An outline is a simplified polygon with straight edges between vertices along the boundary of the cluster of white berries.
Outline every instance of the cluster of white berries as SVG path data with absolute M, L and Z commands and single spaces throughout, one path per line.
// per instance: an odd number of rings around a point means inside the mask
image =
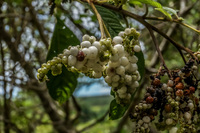
M 128 44 L 130 45 L 126 45 L 126 42 L 130 42 L 133 41 L 128 39 L 131 37 L 126 36 L 131 34 L 132 33 L 131 29 L 127 29 L 123 32 L 120 32 L 119 35 L 113 38 L 113 45 L 112 54 L 109 61 L 107 66 L 106 73 L 105 81 L 112 87 L 112 91 L 115 92 L 116 100 L 116 102 L 120 104 L 127 103 L 130 101 L 131 97 L 132 94 L 139 85 L 140 75 L 138 71 L 137 72 L 138 68 L 137 64 L 138 58 L 132 53 L 136 52 L 140 52 L 140 46 L 138 45 L 134 45 L 131 47 L 130 43 Z M 126 51 L 131 49 L 132 49 L 132 52 L 130 52 Z
M 95 78 L 99 78 L 103 76 L 105 77 L 105 81 L 112 87 L 112 91 L 115 92 L 115 95 L 118 104 L 124 104 L 130 102 L 131 96 L 134 91 L 139 85 L 138 81 L 140 80 L 140 75 L 138 71 L 137 72 L 138 68 L 137 64 L 138 58 L 133 54 L 136 52 L 140 52 L 141 49 L 138 42 L 139 33 L 135 29 L 131 28 L 132 29 L 128 28 L 124 31 L 120 32 L 118 36 L 114 37 L 112 41 L 110 38 L 104 39 L 99 40 L 101 41 L 96 41 L 96 38 L 93 36 L 84 35 L 81 44 L 77 46 L 71 46 L 67 49 L 64 49 L 63 53 L 54 58 L 46 63 L 44 63 L 38 71 L 37 77 L 40 81 L 44 81 L 48 79 L 46 75 L 49 70 L 51 70 L 51 74 L 55 76 L 62 73 L 62 69 L 63 65 L 70 71 L 75 72 L 73 71 L 81 72 L 90 77 Z

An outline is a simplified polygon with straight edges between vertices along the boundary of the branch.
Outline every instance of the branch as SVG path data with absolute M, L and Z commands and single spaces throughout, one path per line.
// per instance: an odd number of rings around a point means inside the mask
M 4 119 L 0 119 L 0 121 L 3 121 L 9 123 L 10 126 L 9 129 L 13 129 L 16 133 L 23 133 L 25 132 L 20 129 L 20 127 L 19 129 L 15 123 L 13 123 L 10 121 Z M 1 130 L 0 129 L 0 131 L 1 131 Z M 6 132 L 5 131 L 5 133 L 6 133 Z
M 146 8 L 145 14 L 141 17 L 145 18 L 148 14 L 149 10 L 148 11 L 148 6 L 149 5 L 145 4 L 145 10 Z
M 81 113 L 81 108 L 76 100 L 76 99 L 72 94 L 72 100 L 75 108 L 77 112 L 77 114 L 73 120 L 72 119 L 72 123 L 75 123 L 78 118 L 80 117 Z
M 11 121 L 10 118 L 10 102 L 7 97 L 7 84 L 5 74 L 5 66 L 4 53 L 2 43 L 0 42 L 1 53 L 2 67 L 3 83 L 3 88 L 4 92 L 3 96 L 4 102 L 4 106 L 3 110 L 4 114 L 4 121 L 5 119 L 4 124 L 4 132 L 6 133 L 10 133 L 10 126 L 11 126 L 9 122 Z
M 174 22 L 184 26 L 196 32 L 196 33 L 200 35 L 200 31 L 194 28 L 187 24 L 182 22 L 182 20 L 176 19 L 169 20 L 165 18 L 161 17 L 146 17 L 143 19 L 150 20 L 162 21 L 166 21 L 165 22 L 167 21 L 170 22 Z
M 149 31 L 155 46 L 160 59 L 161 65 L 160 64 L 161 69 L 163 65 L 168 72 L 169 70 L 166 65 L 163 57 L 161 52 L 157 41 L 151 28 L 149 27 L 146 28 L 149 30 Z
M 85 34 L 92 35 L 91 31 L 84 28 L 81 24 L 75 23 L 74 19 L 72 18 L 69 11 L 65 9 L 64 9 L 62 5 L 58 6 L 57 7 L 62 10 L 65 14 L 68 14 L 68 19 L 80 30 L 83 34 L 87 33 Z M 84 30 L 83 31 L 83 29 L 84 29 Z

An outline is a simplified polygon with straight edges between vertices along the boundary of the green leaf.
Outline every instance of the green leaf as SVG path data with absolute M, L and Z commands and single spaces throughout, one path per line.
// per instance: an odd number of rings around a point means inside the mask
M 142 7 L 142 3 L 138 1 L 131 1 L 133 0 L 129 1 L 129 4 L 134 7 L 134 6 L 139 5 L 137 6 Z
M 63 0 L 55 0 L 55 3 L 58 5 L 60 5 L 62 1 Z
M 178 18 L 179 18 L 177 12 L 179 10 L 175 10 L 171 8 L 167 7 L 163 7 L 163 9 L 169 13 L 171 14 L 169 15 L 174 15 Z
M 130 0 L 129 3 L 138 2 L 140 2 L 144 4 L 150 5 L 157 8 L 154 9 L 157 10 L 164 14 L 166 16 L 171 20 L 172 20 L 172 19 L 171 15 L 165 10 L 168 10 L 173 11 L 169 9 L 166 9 L 166 7 L 164 7 L 158 2 L 151 0 Z
M 62 70 L 62 74 L 61 74 L 57 76 L 53 76 L 51 73 L 51 71 L 49 71 L 47 75 L 49 79 L 46 83 L 50 94 L 53 99 L 58 101 L 62 103 L 63 102 L 69 99 L 69 98 L 72 94 L 77 84 L 78 73 L 73 73 L 69 71 L 63 66 Z M 56 23 L 53 35 L 48 53 L 47 58 L 47 60 L 51 60 L 54 57 L 61 53 L 66 48 L 71 45 L 76 45 L 80 44 L 80 42 L 76 37 L 71 30 L 69 30 L 67 26 L 64 23 L 64 22 L 57 17 L 57 23 Z
M 118 119 L 122 117 L 126 111 L 128 107 L 126 106 L 122 106 L 119 104 L 117 104 L 115 99 L 111 101 L 110 107 L 109 118 L 110 120 L 114 120 Z
M 96 6 L 96 8 L 101 16 L 110 34 L 112 38 L 115 36 L 117 36 L 119 32 L 124 30 L 124 27 L 121 26 L 123 25 L 121 25 L 119 20 L 115 13 L 114 13 L 108 9 L 105 8 L 100 6 Z
M 172 18 L 170 14 L 162 8 L 155 8 L 155 10 L 157 10 L 164 14 L 166 16 L 171 20 L 172 20 Z
M 141 77 L 140 82 L 143 77 L 145 70 L 145 63 L 144 56 L 141 50 L 140 52 L 136 52 L 135 55 L 136 56 L 138 57 L 138 62 L 137 63 L 138 67 L 138 71 L 139 71 Z
M 131 3 L 136 2 L 138 2 L 149 5 L 159 8 L 162 8 L 162 5 L 159 3 L 155 1 L 151 0 L 130 0 Z

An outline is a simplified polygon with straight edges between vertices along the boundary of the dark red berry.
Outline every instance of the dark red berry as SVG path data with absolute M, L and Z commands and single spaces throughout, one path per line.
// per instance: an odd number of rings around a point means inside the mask
M 188 89 L 186 90 L 184 90 L 184 95 L 189 95 L 190 94 L 190 90 Z
M 194 93 L 195 91 L 195 87 L 191 86 L 190 85 L 189 89 L 191 93 Z
M 156 86 L 160 85 L 161 81 L 160 83 L 160 79 L 156 78 L 153 80 L 153 85 Z
M 172 109 L 170 104 L 166 104 L 165 106 L 165 110 L 167 113 L 171 112 Z
M 158 113 L 159 112 L 155 109 L 151 109 L 150 112 L 150 114 L 156 116 Z
M 174 81 L 175 81 L 175 84 L 179 84 L 177 83 L 181 82 L 181 78 L 180 77 L 176 77 Z
M 178 89 L 182 89 L 180 90 L 184 89 L 184 84 L 180 82 L 175 86 L 177 90 Z
M 198 105 L 199 105 L 199 100 L 196 96 L 195 98 L 195 104 Z
M 153 115 L 151 115 L 149 116 L 151 120 L 154 120 L 155 119 Z
M 179 90 L 176 91 L 176 96 L 182 97 L 183 95 L 183 91 L 179 89 Z
M 150 96 L 149 95 L 146 99 L 147 104 L 148 103 L 152 103 L 154 100 L 154 98 Z
M 79 61 L 83 61 L 85 57 L 84 53 L 82 52 L 84 51 L 79 51 L 77 57 L 78 62 Z

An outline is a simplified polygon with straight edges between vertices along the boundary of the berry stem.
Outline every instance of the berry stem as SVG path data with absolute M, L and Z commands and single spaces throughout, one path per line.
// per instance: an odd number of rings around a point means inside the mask
M 87 0 L 88 3 L 92 8 L 97 18 L 99 25 L 101 34 L 101 38 L 106 38 L 104 31 L 103 21 L 100 14 L 98 12 L 93 2 L 90 1 L 92 0 Z
M 168 72 L 169 75 L 169 70 L 166 65 L 163 57 L 161 52 L 157 41 L 154 34 L 152 29 L 149 27 L 146 28 L 148 29 L 153 41 L 156 48 L 156 50 L 158 53 L 160 60 L 160 70 L 162 69 L 162 65 Z M 171 77 L 170 74 L 169 76 Z
M 103 21 L 103 25 L 105 32 L 107 36 L 107 37 L 111 38 L 111 36 L 104 22 Z

